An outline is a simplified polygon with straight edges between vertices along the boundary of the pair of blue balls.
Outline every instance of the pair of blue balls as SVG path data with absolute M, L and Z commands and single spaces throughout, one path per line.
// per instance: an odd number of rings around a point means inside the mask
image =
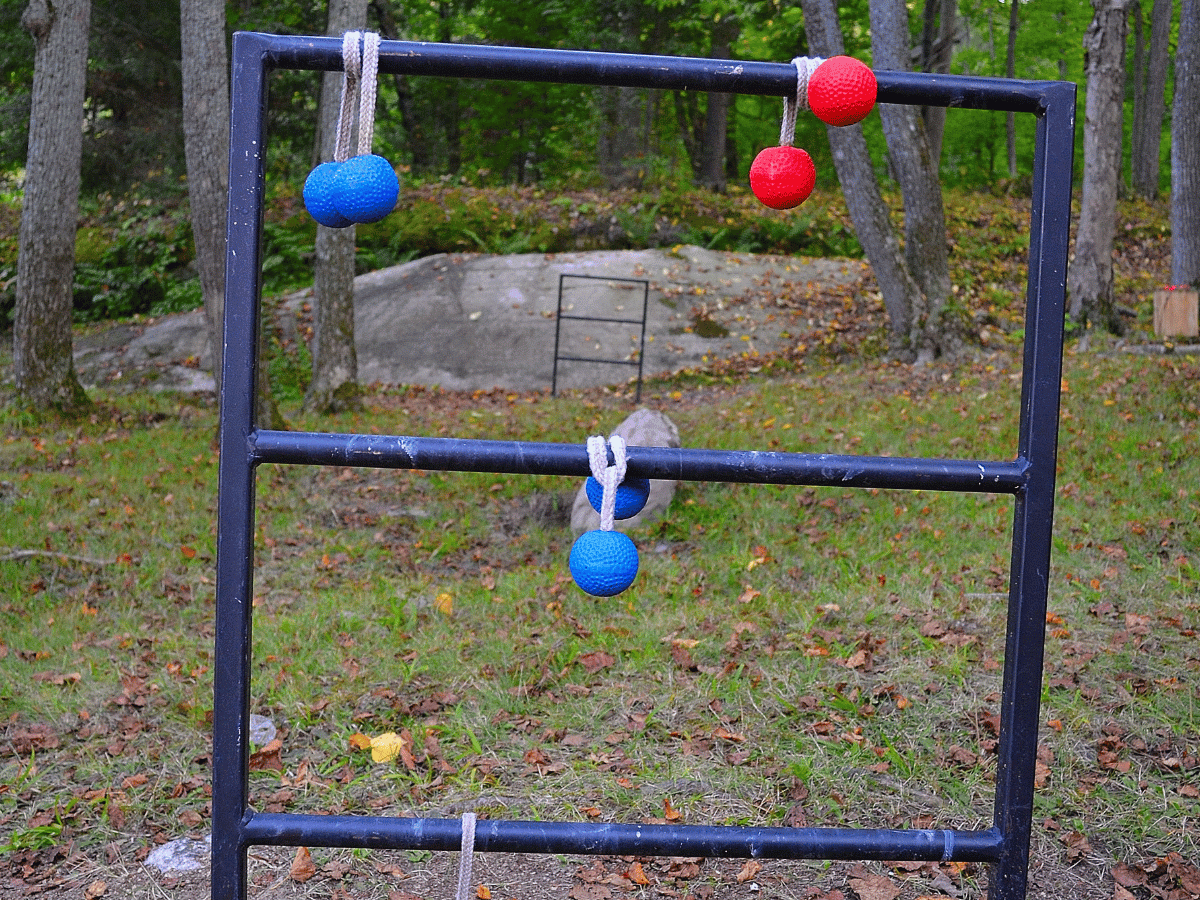
M 636 546 L 626 534 L 615 531 L 593 530 L 584 533 L 573 544 L 569 558 L 569 567 L 573 578 L 580 589 L 593 596 L 608 597 L 620 594 L 633 583 L 639 569 L 639 558 Z M 614 518 L 625 519 L 633 517 L 645 507 L 649 493 L 649 480 L 644 478 L 628 478 L 617 488 Z M 603 497 L 603 487 L 595 478 L 589 477 L 585 485 L 586 494 L 593 508 L 600 513 Z
M 395 208 L 399 191 L 399 182 L 394 169 L 386 159 L 374 154 L 365 154 L 340 162 L 326 162 L 319 165 L 309 174 L 302 191 L 306 209 L 319 224 L 334 228 L 343 228 L 355 224 L 366 224 L 382 220 Z

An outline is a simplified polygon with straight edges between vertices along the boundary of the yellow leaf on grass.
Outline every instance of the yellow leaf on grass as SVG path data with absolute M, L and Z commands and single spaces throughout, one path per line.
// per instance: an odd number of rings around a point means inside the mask
M 352 748 L 358 750 L 364 750 L 371 749 L 372 745 L 372 739 L 364 734 L 360 733 L 353 733 L 349 739 L 349 743 Z
M 444 615 L 449 616 L 453 616 L 453 597 L 450 593 L 442 592 L 437 595 L 434 602 L 435 609 Z
M 370 744 L 373 761 L 377 763 L 386 763 L 395 760 L 402 750 L 404 742 L 402 738 L 394 732 L 386 732 L 372 739 Z

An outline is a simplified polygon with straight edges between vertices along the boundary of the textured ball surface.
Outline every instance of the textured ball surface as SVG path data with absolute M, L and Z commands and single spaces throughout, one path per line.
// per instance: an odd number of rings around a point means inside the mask
M 593 530 L 583 533 L 573 544 L 569 557 L 569 568 L 576 583 L 580 589 L 593 596 L 606 597 L 617 595 L 629 587 L 636 577 L 639 563 L 637 548 L 629 537 L 621 532 Z
M 353 223 L 337 210 L 334 181 L 341 164 L 337 162 L 325 162 L 315 167 L 306 179 L 303 189 L 303 199 L 307 210 L 318 223 L 327 227 L 340 228 L 347 227 Z
M 614 519 L 628 519 L 638 514 L 644 507 L 648 499 L 650 487 L 649 479 L 628 477 L 617 487 L 614 512 Z M 589 476 L 585 483 L 586 494 L 595 512 L 600 513 L 603 499 L 603 486 L 593 477 Z
M 815 167 L 807 151 L 791 146 L 767 147 L 759 153 L 752 164 L 749 175 L 751 187 L 756 197 L 767 207 L 779 210 L 792 208 L 803 202 L 812 193 L 816 177 Z
M 399 191 L 399 183 L 395 171 L 386 159 L 377 155 L 371 154 L 354 157 L 341 163 L 334 179 L 334 195 L 338 213 L 352 222 L 365 224 L 379 221 L 391 213 L 395 207 Z
M 836 56 L 823 61 L 809 78 L 807 86 L 807 97 L 811 111 L 825 123 L 836 126 L 846 126 L 859 122 L 867 116 L 875 105 L 877 94 L 877 83 L 873 71 L 858 59 L 846 56 Z

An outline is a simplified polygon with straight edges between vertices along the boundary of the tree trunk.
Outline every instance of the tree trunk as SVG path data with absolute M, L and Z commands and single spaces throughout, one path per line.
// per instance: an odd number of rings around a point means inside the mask
M 1010 0 L 1010 12 L 1008 28 L 1006 60 L 1006 77 L 1015 79 L 1016 40 L 1019 27 L 1019 14 L 1020 0 Z M 1015 123 L 1015 112 L 1009 111 L 1006 115 L 1006 142 L 1008 173 L 1010 178 L 1016 178 L 1017 170 Z
M 397 95 L 397 102 L 402 126 L 405 134 L 414 172 L 425 172 L 432 169 L 433 162 L 424 122 L 419 117 L 414 106 L 412 90 L 408 78 L 402 73 L 394 73 L 392 77 Z M 378 21 L 381 36 L 388 40 L 401 40 L 401 34 L 392 8 L 386 0 L 372 0 L 370 5 Z
M 608 188 L 630 187 L 640 182 L 641 114 L 646 101 L 638 89 L 621 87 L 600 87 L 598 91 L 600 115 L 598 148 L 598 161 L 601 174 Z
M 318 224 L 315 246 L 314 277 L 314 336 L 311 348 L 312 377 L 305 399 L 306 409 L 324 413 L 336 413 L 357 405 L 360 398 L 354 328 L 354 299 L 353 290 L 356 228 L 352 225 L 345 228 L 329 228 Z M 332 160 L 336 141 L 343 76 L 341 72 L 326 72 L 323 78 L 316 142 L 320 161 Z M 328 0 L 328 34 L 334 36 L 365 28 L 367 17 L 367 0 Z
M 1128 11 L 1129 25 L 1133 33 L 1133 59 L 1127 66 L 1132 78 L 1133 109 L 1130 136 L 1130 182 L 1132 186 L 1135 171 L 1142 154 L 1142 146 L 1145 137 L 1144 128 L 1146 90 L 1145 86 L 1146 46 L 1143 9 L 1140 0 L 1131 0 Z
M 958 29 L 957 0 L 925 0 L 921 53 L 921 72 L 944 74 L 949 73 Z M 920 108 L 932 158 L 940 167 L 947 108 L 938 106 L 928 106 Z
M 640 140 L 642 116 L 646 103 L 644 92 L 634 88 L 604 87 L 596 89 L 600 115 L 597 151 L 599 169 L 608 188 L 630 187 L 641 180 L 644 161 L 640 159 L 642 144 Z M 608 3 L 602 7 L 605 20 L 599 24 L 609 37 L 603 50 L 630 52 L 640 50 L 641 6 L 631 2 Z
M 442 86 L 444 92 L 438 107 L 443 131 L 445 135 L 447 158 L 447 171 L 453 175 L 458 175 L 462 167 L 462 132 L 461 93 L 464 82 L 459 78 L 451 78 L 443 81 Z M 443 43 L 451 43 L 454 36 L 455 10 L 451 3 L 443 2 L 438 5 L 439 17 L 438 40 Z
M 46 0 L 31 0 L 21 19 L 22 26 L 34 36 L 35 50 L 27 161 L 20 226 L 14 331 L 14 367 L 18 401 L 36 410 L 52 409 L 75 416 L 91 405 L 76 376 L 73 363 L 72 329 L 75 239 L 77 224 L 91 0 L 63 0 L 53 5 Z
M 213 371 L 218 397 L 220 393 L 223 359 L 223 320 L 226 254 L 225 240 L 228 181 L 229 88 L 228 77 L 228 59 L 225 40 L 225 13 L 223 0 L 182 0 L 180 7 L 183 125 L 189 199 L 196 265 L 201 283 L 206 317 L 208 322 Z
M 940 353 L 956 350 L 955 331 L 945 320 L 945 309 L 950 293 L 947 240 L 941 189 L 937 168 L 927 141 L 922 117 L 916 107 L 896 104 L 881 104 L 879 110 L 891 160 L 903 195 L 905 247 L 904 254 L 908 269 L 920 290 L 922 303 L 911 310 L 910 339 L 920 361 L 928 361 Z M 906 70 L 909 56 L 909 34 L 906 8 L 902 0 L 870 0 L 870 12 L 873 59 L 880 68 L 901 71 Z
M 707 93 L 703 148 L 699 179 L 702 186 L 715 192 L 724 192 L 726 188 L 725 155 L 728 115 L 733 96 L 723 93 Z M 722 18 L 712 26 L 710 58 L 730 59 L 731 44 L 737 39 L 740 28 L 739 22 L 735 16 L 729 15 Z
M 1115 307 L 1113 293 L 1113 254 L 1116 220 L 1116 205 L 1121 163 L 1125 41 L 1126 37 L 1126 0 L 1092 0 L 1094 15 L 1084 39 L 1086 55 L 1086 95 L 1084 137 L 1084 173 L 1079 221 L 1076 233 L 1075 251 L 1068 278 L 1071 317 L 1079 324 L 1098 323 L 1116 335 L 1124 330 Z
M 700 115 L 697 93 L 674 91 L 672 96 L 677 126 L 694 179 L 699 181 L 703 168 L 703 146 L 704 118 Z
M 218 397 L 222 383 L 224 286 L 229 142 L 229 101 L 228 58 L 226 53 L 224 4 L 219 0 L 181 0 L 180 7 L 183 122 L 189 194 L 197 261 L 202 283 Z M 266 427 L 279 430 L 286 426 L 271 392 L 261 327 L 255 418 Z
M 841 128 L 830 126 L 826 128 L 838 177 L 857 236 L 865 251 L 882 294 L 889 321 L 889 349 L 897 357 L 912 359 L 913 353 L 910 337 L 912 311 L 922 304 L 920 291 L 907 266 L 880 190 L 861 124 Z M 843 40 L 833 0 L 801 0 L 810 54 L 827 58 L 844 53 Z
M 1200 287 L 1200 199 L 1200 131 L 1194 124 L 1200 121 L 1200 0 L 1183 0 L 1175 61 L 1175 85 L 1172 118 L 1171 156 L 1172 170 L 1171 218 L 1172 232 L 1172 284 Z
M 1149 41 L 1142 59 L 1135 59 L 1135 116 L 1131 156 L 1131 186 L 1135 194 L 1149 200 L 1157 198 L 1159 186 L 1161 142 L 1165 109 L 1165 87 L 1168 64 L 1170 27 L 1172 15 L 1172 0 L 1154 0 L 1151 13 L 1151 24 Z M 1133 11 L 1139 25 L 1141 21 L 1140 5 L 1134 4 Z

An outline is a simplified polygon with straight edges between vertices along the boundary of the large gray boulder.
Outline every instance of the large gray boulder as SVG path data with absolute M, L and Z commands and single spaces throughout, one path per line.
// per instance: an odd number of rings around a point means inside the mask
M 639 408 L 613 430 L 613 434 L 624 438 L 628 446 L 659 447 L 677 448 L 681 446 L 678 428 L 664 413 L 646 408 Z M 670 506 L 677 484 L 676 480 L 663 480 L 651 479 L 649 497 L 645 507 L 638 515 L 628 519 L 615 521 L 614 526 L 619 531 L 629 531 L 658 518 Z M 590 503 L 581 484 L 572 508 L 571 528 L 575 536 L 600 527 L 600 517 Z

